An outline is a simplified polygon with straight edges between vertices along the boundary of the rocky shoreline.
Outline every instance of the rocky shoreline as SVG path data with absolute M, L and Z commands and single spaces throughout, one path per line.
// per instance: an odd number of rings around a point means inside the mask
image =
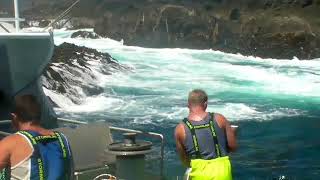
M 167 47 L 174 48 L 212 49 L 226 52 L 257 56 L 264 58 L 291 59 L 294 57 L 301 59 L 311 59 L 320 57 L 320 21 L 319 17 L 320 3 L 315 1 L 287 1 L 279 0 L 273 1 L 269 0 L 265 1 L 253 0 L 223 0 L 219 1 L 202 1 L 185 3 L 163 4 L 156 5 L 153 3 L 147 4 L 142 7 L 136 5 L 132 7 L 128 6 L 126 10 L 108 10 L 104 12 L 103 17 L 96 21 L 95 30 L 98 34 L 119 40 L 123 38 L 125 44 L 161 48 Z
M 81 104 L 85 97 L 90 96 L 98 95 L 104 92 L 103 87 L 100 86 L 99 79 L 98 75 L 110 75 L 117 72 L 127 71 L 131 70 L 129 68 L 119 63 L 114 59 L 107 53 L 102 53 L 90 48 L 76 46 L 75 44 L 64 43 L 55 47 L 55 48 L 51 63 L 43 74 L 42 78 L 43 86 L 46 89 L 54 92 L 68 98 L 72 103 L 77 104 Z M 53 99 L 52 100 L 56 106 L 60 106 Z
M 70 19 L 70 27 L 76 28 L 93 27 L 97 34 L 117 40 L 123 39 L 125 44 L 145 47 L 162 48 L 175 48 L 212 49 L 232 53 L 238 53 L 266 58 L 289 59 L 296 57 L 300 59 L 312 59 L 320 57 L 320 0 L 199 0 L 195 1 L 189 0 L 107 0 L 101 1 L 83 0 L 66 19 Z M 47 0 L 32 0 L 26 4 L 22 14 L 27 20 L 52 19 L 68 7 L 68 3 L 62 0 L 51 1 Z

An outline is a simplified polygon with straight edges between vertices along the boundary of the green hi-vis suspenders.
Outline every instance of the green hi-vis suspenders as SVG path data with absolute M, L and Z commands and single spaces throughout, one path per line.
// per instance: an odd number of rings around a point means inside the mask
M 0 170 L 0 180 L 10 180 L 10 167 L 6 167 L 8 168 L 4 168 L 1 172 Z
M 214 124 L 214 113 L 210 113 L 211 117 L 209 124 L 197 125 L 193 125 L 189 122 L 187 118 L 186 117 L 183 121 L 186 125 L 190 131 L 192 136 L 193 143 L 196 154 L 196 159 L 202 159 L 202 158 L 199 147 L 198 141 L 196 135 L 195 130 L 200 129 L 206 128 L 210 128 L 214 142 L 215 150 L 217 157 L 221 157 L 221 151 L 220 146 L 218 142 L 218 140 L 215 129 Z
M 35 137 L 30 133 L 26 131 L 18 131 L 18 133 L 25 135 L 30 141 L 32 143 L 34 150 L 34 156 L 38 165 L 39 180 L 45 180 L 46 178 L 46 174 L 45 174 L 43 161 L 41 156 L 40 151 L 37 145 L 39 143 L 45 142 L 58 140 L 62 151 L 63 158 L 66 164 L 70 163 L 69 162 L 68 157 L 67 158 L 68 151 L 65 146 L 64 144 L 61 136 L 60 133 L 55 132 L 54 135 L 40 136 L 35 136 Z

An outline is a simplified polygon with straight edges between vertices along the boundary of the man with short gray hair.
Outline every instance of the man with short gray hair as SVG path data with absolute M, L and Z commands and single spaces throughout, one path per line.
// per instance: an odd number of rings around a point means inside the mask
M 178 124 L 175 130 L 175 137 L 177 150 L 184 165 L 190 168 L 188 171 L 188 179 L 197 180 L 217 179 L 218 180 L 228 180 L 232 179 L 231 164 L 228 155 L 229 151 L 235 151 L 237 147 L 235 128 L 231 127 L 229 122 L 223 115 L 216 113 L 212 113 L 206 112 L 208 101 L 208 97 L 205 91 L 198 89 L 190 91 L 188 98 L 189 115 L 182 122 Z

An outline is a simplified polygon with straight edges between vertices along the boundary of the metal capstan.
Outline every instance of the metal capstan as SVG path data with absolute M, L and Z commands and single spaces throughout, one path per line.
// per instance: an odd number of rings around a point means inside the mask
M 109 153 L 115 155 L 116 155 L 116 176 L 121 179 L 125 179 L 136 180 L 144 179 L 145 173 L 145 155 L 151 152 L 152 150 L 152 143 L 148 141 L 136 141 L 136 139 L 137 133 L 125 133 L 123 134 L 124 138 L 124 142 L 118 142 L 110 144 L 109 149 Z

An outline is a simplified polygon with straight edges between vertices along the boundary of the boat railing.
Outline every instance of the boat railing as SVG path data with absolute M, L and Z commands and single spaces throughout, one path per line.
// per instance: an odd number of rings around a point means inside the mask
M 1 120 L 0 123 L 0 125 L 4 125 L 12 123 L 11 122 L 11 120 Z
M 14 9 L 15 17 L 13 18 L 0 18 L 0 22 L 15 22 L 15 26 L 16 32 L 19 32 L 20 30 L 20 22 L 24 21 L 25 19 L 19 17 L 19 11 L 18 0 L 14 0 Z M 0 23 L 0 27 L 6 31 L 6 32 L 10 33 L 10 31 L 2 25 Z
M 2 131 L 0 131 L 0 141 L 1 139 L 2 138 L 11 134 L 11 133 L 6 132 Z M 3 125 L 7 125 L 11 123 L 11 121 L 9 120 L 4 120 L 0 121 L 0 126 Z
M 147 132 L 138 130 L 123 128 L 111 126 L 109 126 L 109 127 L 111 131 L 136 133 L 137 134 L 152 138 L 154 138 L 160 141 L 161 146 L 160 147 L 160 153 L 158 158 L 156 158 L 160 160 L 160 177 L 164 176 L 163 175 L 164 159 L 164 136 L 161 134 L 153 132 Z M 73 124 L 78 125 L 89 124 L 86 122 L 62 118 L 58 118 L 58 122 L 63 123 Z M 11 121 L 9 120 L 2 120 L 1 122 L 0 120 L 0 125 L 7 125 L 11 123 Z M 2 137 L 10 135 L 10 133 L 2 131 L 0 131 L 0 138 L 2 135 Z
M 10 32 L 6 27 L 1 24 L 1 22 L 14 22 L 15 24 L 16 33 L 20 31 L 20 22 L 26 21 L 25 20 L 25 19 L 19 17 L 19 0 L 14 0 L 14 9 L 15 17 L 13 18 L 0 18 L 0 27 L 8 33 L 10 33 Z M 67 16 L 71 11 L 80 1 L 81 0 L 75 0 L 69 7 L 56 18 L 47 26 L 42 30 L 46 31 L 49 30 L 55 26 L 55 24 Z
M 149 137 L 154 138 L 160 141 L 161 146 L 160 147 L 160 176 L 164 175 L 163 174 L 164 160 L 164 136 L 161 134 L 153 132 L 148 132 L 137 130 L 130 129 L 117 127 L 111 126 L 109 127 L 111 131 L 126 132 L 134 133 Z M 61 122 L 73 124 L 87 124 L 89 123 L 81 121 L 66 119 L 62 118 L 58 118 L 58 122 Z
M 75 0 L 68 8 L 57 17 L 47 26 L 43 29 L 46 30 L 47 30 L 54 27 L 56 23 L 57 23 L 67 16 L 71 11 L 80 1 L 81 0 Z

